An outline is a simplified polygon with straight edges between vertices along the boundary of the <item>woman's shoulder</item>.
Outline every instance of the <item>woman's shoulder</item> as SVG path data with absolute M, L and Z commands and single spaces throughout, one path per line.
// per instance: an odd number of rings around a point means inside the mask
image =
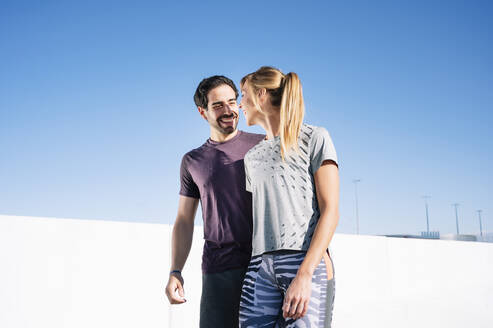
M 266 146 L 266 143 L 264 139 L 265 136 L 264 136 L 260 139 L 255 141 L 258 141 L 245 153 L 244 157 L 244 161 L 247 162 L 249 161 L 261 152 L 263 151 Z
M 329 134 L 326 128 L 321 126 L 317 126 L 305 123 L 303 123 L 301 129 L 302 134 L 303 134 L 310 139 L 322 137 Z

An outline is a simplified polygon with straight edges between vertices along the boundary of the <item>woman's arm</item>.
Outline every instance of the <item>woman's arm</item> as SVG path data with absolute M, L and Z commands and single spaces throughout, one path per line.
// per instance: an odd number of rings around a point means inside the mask
M 283 317 L 296 319 L 305 315 L 308 309 L 308 305 L 311 292 L 311 282 L 313 273 L 315 269 L 319 264 L 332 238 L 338 223 L 339 215 L 339 175 L 337 165 L 332 161 L 326 159 L 315 173 L 314 176 L 317 198 L 320 212 L 320 217 L 316 227 L 307 253 L 296 275 L 288 289 L 285 296 L 283 308 Z

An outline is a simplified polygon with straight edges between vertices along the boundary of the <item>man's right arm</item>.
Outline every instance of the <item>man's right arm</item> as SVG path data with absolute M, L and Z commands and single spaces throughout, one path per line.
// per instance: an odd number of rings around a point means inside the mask
M 183 196 L 180 196 L 177 215 L 172 234 L 172 247 L 171 270 L 169 271 L 177 270 L 181 272 L 185 264 L 187 258 L 189 254 L 193 238 L 194 220 L 199 200 L 195 198 Z M 166 293 L 170 303 L 173 304 L 185 303 L 183 285 L 184 283 L 181 274 L 177 273 L 171 273 L 166 288 Z M 175 295 L 177 291 L 179 295 Z

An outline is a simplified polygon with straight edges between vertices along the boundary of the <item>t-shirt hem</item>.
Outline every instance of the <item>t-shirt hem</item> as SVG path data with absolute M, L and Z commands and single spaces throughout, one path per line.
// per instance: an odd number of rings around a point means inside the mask
M 252 252 L 252 257 L 274 252 L 281 251 L 294 251 L 305 252 L 309 249 L 301 247 L 299 248 L 280 247 L 272 250 L 263 250 L 255 252 Z
M 198 199 L 200 199 L 200 196 L 199 196 L 192 194 L 184 192 L 179 192 L 179 195 L 193 198 Z
M 337 160 L 338 159 L 336 159 L 332 157 L 326 157 L 321 160 L 320 164 L 313 172 L 314 175 L 322 165 L 324 161 L 330 161 L 334 162 L 337 167 L 338 168 L 339 168 L 339 164 Z

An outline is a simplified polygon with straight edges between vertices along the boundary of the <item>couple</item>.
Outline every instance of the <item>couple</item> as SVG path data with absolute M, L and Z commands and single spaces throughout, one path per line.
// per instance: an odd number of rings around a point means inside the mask
M 195 213 L 200 199 L 204 221 L 203 282 L 200 310 L 200 327 L 330 327 L 334 297 L 333 265 L 328 252 L 328 247 L 338 222 L 339 177 L 336 153 L 329 134 L 324 128 L 303 124 L 304 106 L 301 84 L 296 73 L 284 74 L 274 67 L 262 67 L 241 80 L 241 104 L 237 104 L 238 92 L 233 82 L 224 76 L 215 76 L 205 79 L 199 84 L 194 97 L 199 113 L 210 124 L 210 137 L 202 146 L 187 153 L 181 163 L 181 185 L 178 212 L 172 235 L 172 266 L 166 290 L 170 303 L 177 304 L 185 302 L 181 272 L 191 247 Z M 248 125 L 260 125 L 266 132 L 265 136 L 236 130 L 240 107 Z

